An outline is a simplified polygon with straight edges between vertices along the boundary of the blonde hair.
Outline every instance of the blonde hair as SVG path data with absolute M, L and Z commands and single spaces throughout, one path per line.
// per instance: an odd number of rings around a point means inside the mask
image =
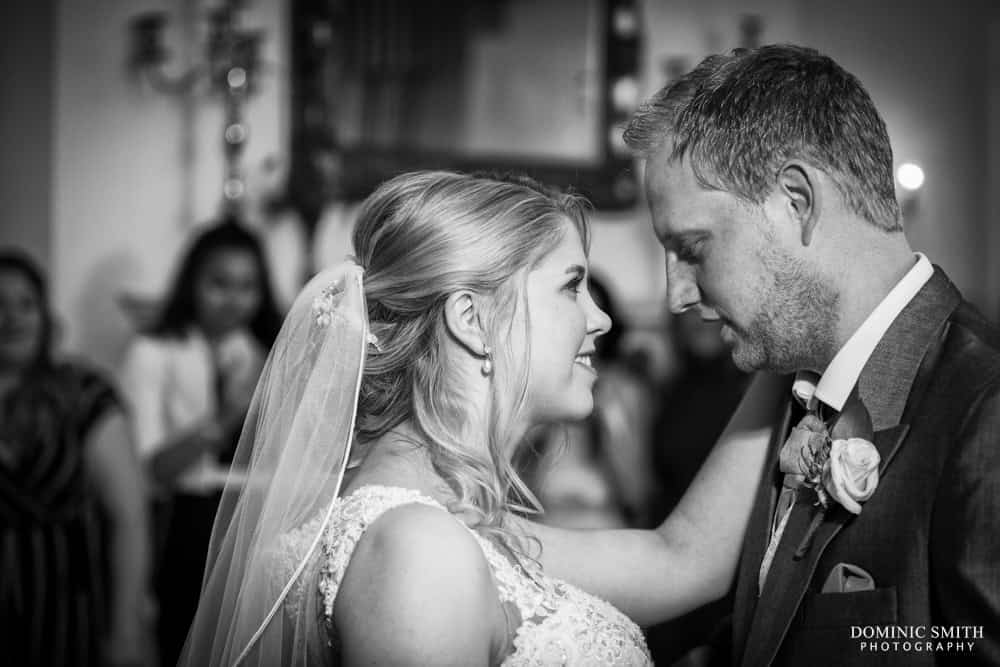
M 371 330 L 379 340 L 379 350 L 369 347 L 358 410 L 358 443 L 362 447 L 406 421 L 417 429 L 434 467 L 456 495 L 451 511 L 468 511 L 479 518 L 476 528 L 517 552 L 512 533 L 503 525 L 506 512 L 538 509 L 537 501 L 512 467 L 509 455 L 516 443 L 515 422 L 524 404 L 530 348 L 522 359 L 514 359 L 504 341 L 510 340 L 517 310 L 523 307 L 525 273 L 559 244 L 570 224 L 579 231 L 586 252 L 590 243 L 586 201 L 579 196 L 553 191 L 529 179 L 429 171 L 404 174 L 386 182 L 364 202 L 353 238 L 358 261 L 365 270 L 365 291 Z M 488 306 L 481 321 L 495 357 L 486 451 L 461 445 L 469 415 L 453 365 L 448 363 L 444 306 L 449 295 L 465 289 L 484 296 Z

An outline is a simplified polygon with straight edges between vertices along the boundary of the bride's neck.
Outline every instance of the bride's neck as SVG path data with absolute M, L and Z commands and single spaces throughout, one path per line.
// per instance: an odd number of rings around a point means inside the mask
M 417 490 L 443 503 L 447 502 L 453 495 L 442 477 L 436 472 L 430 458 L 425 440 L 410 425 L 401 425 L 368 444 L 363 459 L 358 467 L 349 470 L 345 476 L 344 495 L 362 486 L 371 485 L 397 486 Z

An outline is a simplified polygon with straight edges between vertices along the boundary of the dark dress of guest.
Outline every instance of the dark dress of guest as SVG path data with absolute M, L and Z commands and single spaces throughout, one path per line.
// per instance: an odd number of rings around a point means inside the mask
M 144 490 L 122 406 L 111 385 L 100 374 L 78 363 L 52 359 L 53 324 L 43 274 L 28 257 L 16 251 L 0 251 L 0 574 L 0 630 L 4 665 L 142 665 L 147 644 L 143 623 L 147 606 L 148 544 Z
M 131 343 L 122 368 L 121 383 L 131 406 L 139 456 L 148 471 L 157 491 L 158 550 L 155 580 L 159 604 L 158 635 L 161 665 L 176 664 L 197 606 L 215 513 L 229 474 L 231 458 L 255 386 L 266 355 L 282 323 L 271 289 L 270 276 L 258 238 L 235 220 L 228 219 L 203 229 L 195 236 L 180 263 L 156 323 Z

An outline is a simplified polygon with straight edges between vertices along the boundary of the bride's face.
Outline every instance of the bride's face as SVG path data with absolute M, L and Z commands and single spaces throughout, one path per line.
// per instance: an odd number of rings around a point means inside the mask
M 567 221 L 564 237 L 557 247 L 537 264 L 526 276 L 525 297 L 529 326 L 527 337 L 530 353 L 527 380 L 526 408 L 531 423 L 583 419 L 593 410 L 592 388 L 597 376 L 592 361 L 596 338 L 610 330 L 611 320 L 594 302 L 588 290 L 588 263 L 580 236 L 575 227 Z

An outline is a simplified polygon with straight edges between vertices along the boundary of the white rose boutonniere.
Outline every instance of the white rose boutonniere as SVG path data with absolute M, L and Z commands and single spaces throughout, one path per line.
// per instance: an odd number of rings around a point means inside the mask
M 861 438 L 835 439 L 830 443 L 829 456 L 822 478 L 823 485 L 829 495 L 855 516 L 861 512 L 861 503 L 869 499 L 874 493 L 879 481 L 879 472 L 880 456 L 873 444 L 867 440 Z
M 785 473 L 785 486 L 810 490 L 815 493 L 817 510 L 804 537 L 795 552 L 796 559 L 803 557 L 811 544 L 813 536 L 834 502 L 852 514 L 859 515 L 862 509 L 861 503 L 870 499 L 875 492 L 879 482 L 880 455 L 872 441 L 873 433 L 870 416 L 854 390 L 832 428 L 812 414 L 807 414 L 790 435 L 780 454 L 780 470 Z

